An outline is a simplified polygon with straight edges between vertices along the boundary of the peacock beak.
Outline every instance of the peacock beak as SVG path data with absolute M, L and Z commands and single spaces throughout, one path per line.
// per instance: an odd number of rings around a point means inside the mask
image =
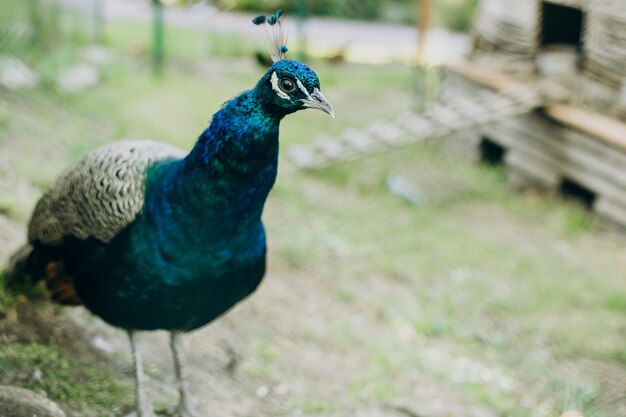
M 330 103 L 324 96 L 319 89 L 315 88 L 312 94 L 310 94 L 308 98 L 301 100 L 306 108 L 310 108 L 317 109 L 322 111 L 328 114 L 333 118 L 335 118 L 335 112 L 332 105 Z

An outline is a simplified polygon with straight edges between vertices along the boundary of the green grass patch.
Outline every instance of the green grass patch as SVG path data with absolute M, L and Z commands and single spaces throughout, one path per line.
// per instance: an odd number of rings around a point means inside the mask
M 306 415 L 312 415 L 326 413 L 335 411 L 337 408 L 336 404 L 328 401 L 322 400 L 318 400 L 309 398 L 303 399 L 297 399 L 291 400 L 287 408 L 288 409 L 293 411 L 302 413 Z
M 616 293 L 608 295 L 605 299 L 604 304 L 606 308 L 613 311 L 626 313 L 626 292 L 621 293 Z
M 252 57 L 253 52 L 261 47 L 242 35 L 214 33 L 204 30 L 181 28 L 183 27 L 168 26 L 165 30 L 165 51 L 167 59 L 180 64 L 187 62 L 191 65 L 208 59 L 241 57 L 246 56 Z M 108 23 L 107 30 L 106 45 L 126 55 L 149 59 L 151 53 L 153 29 L 151 23 L 137 22 L 115 21 Z
M 60 347 L 31 343 L 29 344 L 13 344 L 0 346 L 0 374 L 13 376 L 12 383 L 18 383 L 25 388 L 44 391 L 54 400 L 61 402 L 78 411 L 84 411 L 88 410 L 96 415 L 111 412 L 119 414 L 131 407 L 133 402 L 131 387 L 121 385 L 106 368 L 102 368 L 91 362 L 84 361 L 66 353 Z
M 543 387 L 545 390 L 544 394 L 551 394 L 554 409 L 557 413 L 561 413 L 572 410 L 577 410 L 583 414 L 596 417 L 609 417 L 603 411 L 599 410 L 597 402 L 601 394 L 601 389 L 598 385 L 581 380 L 556 379 L 552 379 Z
M 87 32 L 84 26 L 84 19 L 79 17 L 72 13 L 68 13 L 57 4 L 36 0 L 31 1 L 9 0 L 4 0 L 0 17 L 0 55 L 5 55 L 17 57 L 36 70 L 43 80 L 43 88 L 52 87 L 59 71 L 79 59 L 82 49 L 88 42 Z
M 484 406 L 497 409 L 504 415 L 527 416 L 531 415 L 528 409 L 521 407 L 517 399 L 511 394 L 505 394 L 496 389 L 488 383 L 464 383 L 463 386 L 464 391 L 478 403 Z

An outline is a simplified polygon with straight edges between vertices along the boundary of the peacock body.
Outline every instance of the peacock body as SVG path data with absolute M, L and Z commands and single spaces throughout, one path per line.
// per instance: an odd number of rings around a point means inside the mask
M 132 333 L 137 330 L 170 330 L 181 387 L 180 415 L 193 416 L 183 381 L 182 360 L 177 348 L 178 333 L 195 329 L 215 319 L 254 291 L 265 274 L 266 239 L 261 217 L 265 201 L 276 179 L 279 147 L 279 124 L 286 115 L 305 108 L 316 108 L 333 115 L 333 109 L 321 93 L 318 78 L 310 68 L 300 62 L 285 60 L 281 33 L 276 33 L 281 44 L 273 48 L 274 63 L 254 87 L 224 104 L 188 154 L 168 145 L 147 141 L 118 142 L 94 150 L 61 176 L 36 205 L 29 226 L 29 240 L 33 248 L 26 264 L 33 274 L 45 275 L 54 300 L 66 304 L 82 304 L 108 323 L 129 330 L 135 354 L 138 385 L 138 416 L 152 415 L 141 394 L 141 359 Z M 255 24 L 279 27 L 280 12 L 262 21 L 255 19 Z

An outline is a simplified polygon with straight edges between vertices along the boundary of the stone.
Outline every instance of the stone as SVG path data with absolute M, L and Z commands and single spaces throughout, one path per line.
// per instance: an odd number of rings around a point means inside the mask
M 94 347 L 106 353 L 111 354 L 115 352 L 116 348 L 113 344 L 102 337 L 101 336 L 97 336 L 93 339 L 92 343 Z
M 0 86 L 4 87 L 10 90 L 28 89 L 36 87 L 40 81 L 40 76 L 22 61 L 14 57 L 6 56 L 0 56 Z
M 61 410 L 57 404 L 42 395 L 26 389 L 10 386 L 0 386 L 0 410 L 2 410 L 2 417 L 65 417 L 65 413 Z
M 73 93 L 82 91 L 89 88 L 95 87 L 100 81 L 100 74 L 98 68 L 91 64 L 83 63 L 82 64 L 78 64 L 66 69 L 61 72 L 57 80 L 57 86 L 60 91 Z
M 265 385 L 261 385 L 256 391 L 256 393 L 257 397 L 262 398 L 266 397 L 270 392 L 270 388 L 269 387 Z
M 560 417 L 583 417 L 583 415 L 579 412 L 575 410 L 570 410 L 563 413 L 562 413 Z
M 97 45 L 91 45 L 85 49 L 83 56 L 84 60 L 88 63 L 93 65 L 100 66 L 106 65 L 110 63 L 112 59 L 111 52 L 107 48 Z
M 387 179 L 386 184 L 389 191 L 412 205 L 419 205 L 425 201 L 425 197 L 420 187 L 403 177 L 390 175 Z

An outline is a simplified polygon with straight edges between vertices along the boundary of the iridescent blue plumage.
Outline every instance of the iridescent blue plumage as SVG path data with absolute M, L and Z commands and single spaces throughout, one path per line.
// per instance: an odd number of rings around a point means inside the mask
M 148 173 L 144 209 L 129 226 L 113 239 L 108 248 L 82 267 L 75 280 L 78 293 L 86 306 L 112 324 L 125 328 L 148 329 L 189 330 L 203 325 L 220 315 L 255 289 L 262 278 L 265 268 L 265 234 L 261 220 L 263 205 L 275 179 L 277 170 L 279 113 L 269 114 L 253 89 L 228 102 L 214 117 L 210 126 L 200 137 L 195 147 L 185 159 L 163 163 L 151 168 Z
M 154 329 L 189 330 L 199 327 L 213 320 L 252 292 L 260 282 L 265 271 L 265 233 L 261 220 L 264 204 L 277 175 L 279 125 L 284 116 L 305 108 L 318 108 L 332 114 L 332 108 L 320 93 L 318 77 L 308 66 L 296 61 L 282 60 L 271 66 L 254 88 L 229 101 L 218 111 L 189 154 L 184 158 L 159 162 L 149 167 L 146 173 L 143 208 L 132 221 L 108 242 L 91 239 L 83 243 L 74 236 L 67 236 L 54 253 L 59 253 L 67 274 L 72 276 L 76 293 L 85 306 L 111 324 L 128 329 L 150 330 Z
M 280 59 L 271 66 L 254 88 L 229 101 L 216 113 L 187 156 L 178 159 L 178 153 L 163 145 L 133 142 L 107 146 L 93 152 L 62 176 L 38 203 L 29 226 L 29 236 L 33 249 L 23 265 L 37 276 L 45 275 L 55 301 L 73 305 L 80 303 L 109 323 L 129 331 L 137 368 L 138 417 L 150 416 L 151 412 L 141 393 L 141 362 L 133 334 L 135 330 L 165 329 L 170 331 L 181 392 L 180 415 L 193 417 L 184 386 L 181 354 L 176 347 L 179 333 L 203 326 L 224 313 L 255 290 L 265 274 L 266 239 L 261 217 L 266 199 L 276 179 L 279 147 L 279 124 L 286 115 L 307 108 L 316 108 L 334 116 L 334 110 L 322 94 L 318 77 L 310 68 L 299 62 Z M 271 16 L 278 22 L 281 11 Z M 150 155 L 140 155 L 141 150 L 149 150 Z

